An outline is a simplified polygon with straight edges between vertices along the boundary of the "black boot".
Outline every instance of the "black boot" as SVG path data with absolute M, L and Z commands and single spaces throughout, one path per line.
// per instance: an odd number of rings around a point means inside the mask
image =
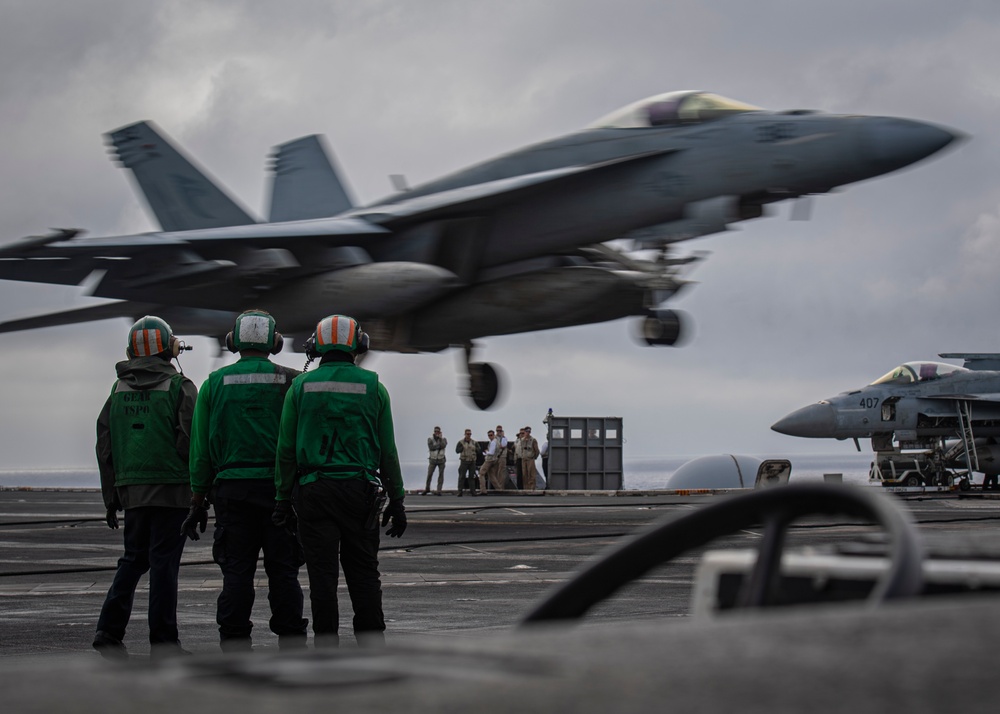
M 129 656 L 127 649 L 121 640 L 111 635 L 104 631 L 98 630 L 92 644 L 93 648 L 99 652 L 102 657 L 109 659 L 127 660 Z

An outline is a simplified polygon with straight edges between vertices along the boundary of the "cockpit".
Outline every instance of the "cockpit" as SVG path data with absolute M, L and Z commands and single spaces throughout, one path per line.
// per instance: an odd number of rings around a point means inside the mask
M 873 382 L 872 385 L 889 384 L 907 384 L 937 380 L 955 373 L 969 371 L 965 368 L 941 362 L 908 362 L 897 367 Z
M 605 116 L 591 124 L 588 128 L 647 128 L 691 125 L 712 121 L 729 115 L 763 110 L 758 107 L 710 93 L 698 91 L 676 91 L 647 98 L 634 103 Z

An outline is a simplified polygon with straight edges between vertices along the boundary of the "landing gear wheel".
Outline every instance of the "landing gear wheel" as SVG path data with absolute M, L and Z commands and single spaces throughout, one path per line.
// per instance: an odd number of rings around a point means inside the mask
M 535 606 L 521 621 L 522 625 L 543 621 L 576 619 L 627 583 L 642 576 L 654 567 L 716 539 L 764 523 L 764 530 L 756 563 L 739 596 L 737 607 L 760 607 L 769 604 L 778 584 L 785 531 L 794 520 L 811 514 L 848 515 L 875 521 L 887 534 L 889 566 L 876 583 L 868 598 L 870 605 L 889 599 L 909 597 L 919 592 L 922 586 L 921 551 L 916 528 L 907 512 L 887 498 L 858 488 L 818 484 L 798 484 L 766 489 L 720 501 L 678 518 L 673 517 L 618 546 L 596 561 L 591 563 Z
M 971 484 L 969 478 L 961 478 L 959 481 L 959 490 L 964 492 L 971 490 Z
M 902 485 L 906 487 L 918 487 L 923 485 L 921 478 L 917 475 L 911 474 L 904 479 Z
M 495 369 L 490 363 L 469 363 L 468 367 L 470 380 L 469 395 L 476 407 L 482 410 L 488 410 L 494 403 L 499 393 L 499 379 Z
M 654 316 L 647 316 L 640 324 L 640 339 L 650 346 L 658 345 L 663 346 L 673 346 L 682 341 L 684 323 L 679 312 L 672 310 L 661 310 Z

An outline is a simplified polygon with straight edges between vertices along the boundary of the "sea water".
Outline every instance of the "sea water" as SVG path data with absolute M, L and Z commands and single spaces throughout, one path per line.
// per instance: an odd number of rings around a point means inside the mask
M 757 458 L 786 458 L 792 463 L 791 482 L 823 481 L 825 474 L 841 474 L 844 483 L 868 483 L 868 473 L 872 455 L 868 452 L 842 452 L 834 454 L 802 454 L 790 456 L 756 455 Z M 0 472 L 0 488 L 100 489 L 100 480 L 96 467 L 72 469 L 6 470 Z M 670 477 L 678 468 L 698 455 L 624 459 L 624 490 L 653 490 L 666 488 Z M 427 461 L 401 463 L 406 489 L 422 489 L 426 479 Z M 454 489 L 457 481 L 457 461 L 446 464 L 445 489 Z

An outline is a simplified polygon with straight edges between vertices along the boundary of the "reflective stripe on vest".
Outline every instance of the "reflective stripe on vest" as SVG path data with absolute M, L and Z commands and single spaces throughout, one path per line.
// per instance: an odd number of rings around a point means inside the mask
M 229 469 L 262 469 L 261 477 L 272 477 L 281 412 L 285 396 L 291 384 L 290 374 L 285 372 L 285 368 L 266 360 L 241 360 L 210 375 L 209 458 L 217 474 Z
M 231 374 L 223 376 L 223 386 L 234 385 L 259 384 L 274 384 L 283 385 L 287 383 L 286 375 L 282 373 L 275 373 L 271 374 L 263 373 L 257 373 L 253 374 Z
M 305 392 L 309 393 L 320 392 L 325 392 L 345 394 L 367 394 L 367 388 L 365 384 L 350 382 L 325 381 L 306 383 L 303 388 Z

